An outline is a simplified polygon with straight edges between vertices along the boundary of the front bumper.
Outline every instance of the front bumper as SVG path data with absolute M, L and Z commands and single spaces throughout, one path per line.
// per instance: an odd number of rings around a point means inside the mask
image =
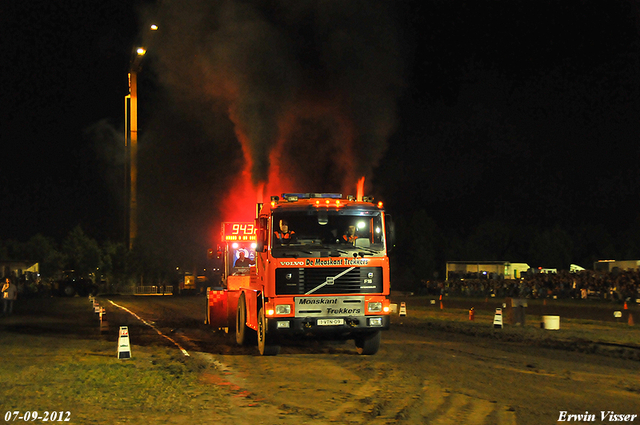
M 363 333 L 369 333 L 373 331 L 388 330 L 390 326 L 390 317 L 387 315 L 373 315 L 369 316 L 345 317 L 338 318 L 344 320 L 344 324 L 334 325 L 320 325 L 319 322 L 325 319 L 336 319 L 336 317 L 269 317 L 267 320 L 268 332 L 274 334 L 285 335 L 308 334 L 324 334 L 347 335 Z

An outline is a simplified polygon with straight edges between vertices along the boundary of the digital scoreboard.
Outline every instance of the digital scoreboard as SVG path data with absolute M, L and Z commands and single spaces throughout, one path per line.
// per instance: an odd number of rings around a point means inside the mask
M 245 241 L 256 241 L 257 239 L 256 233 L 257 229 L 254 223 L 250 222 L 223 222 L 222 225 L 222 239 L 225 241 L 236 241 L 240 242 Z

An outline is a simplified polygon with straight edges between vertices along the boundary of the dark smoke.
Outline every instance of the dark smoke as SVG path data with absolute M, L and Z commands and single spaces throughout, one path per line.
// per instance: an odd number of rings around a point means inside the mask
M 358 177 L 369 174 L 383 153 L 395 120 L 395 101 L 401 90 L 401 55 L 391 2 L 376 0 L 302 1 L 298 0 L 252 0 L 248 1 L 173 0 L 162 2 L 152 15 L 160 30 L 146 33 L 144 45 L 149 47 L 139 76 L 141 137 L 139 142 L 140 241 L 166 253 L 177 265 L 204 253 L 219 242 L 219 220 L 252 218 L 256 200 L 255 189 L 236 190 L 249 179 L 255 185 L 280 178 L 288 191 L 343 191 L 346 186 L 353 195 Z
M 154 34 L 154 53 L 157 57 L 157 71 L 161 85 L 167 88 L 174 98 L 212 102 L 216 106 L 207 112 L 226 114 L 235 126 L 235 140 L 214 142 L 241 144 L 252 164 L 251 173 L 254 184 L 268 180 L 271 153 L 281 136 L 282 157 L 289 166 L 280 168 L 296 175 L 296 181 L 311 183 L 322 179 L 341 186 L 346 175 L 350 179 L 369 174 L 386 149 L 386 142 L 395 124 L 395 103 L 402 87 L 402 54 L 392 6 L 393 2 L 370 0 L 301 1 L 297 0 L 247 1 L 175 0 L 163 2 L 158 11 L 159 31 Z M 337 154 L 337 158 L 319 157 L 319 154 Z M 319 145 L 328 145 L 318 152 Z M 314 172 L 308 172 L 311 164 Z

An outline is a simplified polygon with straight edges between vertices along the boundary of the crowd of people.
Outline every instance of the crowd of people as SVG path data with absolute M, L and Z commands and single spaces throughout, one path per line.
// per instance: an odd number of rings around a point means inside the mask
M 432 295 L 448 295 L 484 297 L 490 296 L 501 297 L 542 298 L 550 297 L 584 299 L 599 299 L 613 301 L 623 301 L 640 299 L 640 270 L 617 271 L 611 272 L 585 270 L 578 272 L 561 271 L 557 273 L 541 273 L 529 274 L 519 279 L 459 279 L 443 281 L 422 281 L 421 293 Z

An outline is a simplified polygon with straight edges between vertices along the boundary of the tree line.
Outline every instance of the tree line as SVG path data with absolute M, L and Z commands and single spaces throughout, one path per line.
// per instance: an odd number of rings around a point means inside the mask
M 75 276 L 92 279 L 96 284 L 104 286 L 100 289 L 117 291 L 132 287 L 137 282 L 144 281 L 166 283 L 178 277 L 171 262 L 154 254 L 153 250 L 138 246 L 130 250 L 121 242 L 108 241 L 100 243 L 85 233 L 80 226 L 75 226 L 60 243 L 49 237 L 38 233 L 25 242 L 13 240 L 0 240 L 0 261 L 28 262 L 39 263 L 40 278 L 44 282 L 52 282 L 61 278 L 64 272 L 73 270 Z

